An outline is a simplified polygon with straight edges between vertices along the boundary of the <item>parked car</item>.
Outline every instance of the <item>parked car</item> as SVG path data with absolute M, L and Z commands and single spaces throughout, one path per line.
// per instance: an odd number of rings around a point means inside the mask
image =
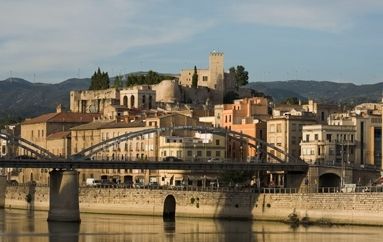
M 139 183 L 134 183 L 133 187 L 136 188 L 144 188 L 145 187 L 144 183 L 138 182 Z
M 168 156 L 164 158 L 163 157 L 163 161 L 170 162 L 178 162 L 183 161 L 183 160 L 177 157 L 172 156 Z
M 107 180 L 101 180 L 101 187 L 116 187 L 117 185 L 115 182 Z
M 153 189 L 159 189 L 160 187 L 158 183 L 159 182 L 149 182 L 147 186 L 148 188 Z
M 95 184 L 94 185 L 95 179 L 96 178 L 87 178 L 86 181 L 86 186 L 94 186 Z
M 210 163 L 211 162 L 222 162 L 222 160 L 218 158 L 210 158 L 206 161 Z

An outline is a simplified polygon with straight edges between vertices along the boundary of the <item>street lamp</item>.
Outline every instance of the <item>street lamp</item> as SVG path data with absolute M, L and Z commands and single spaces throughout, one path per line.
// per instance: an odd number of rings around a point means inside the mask
M 240 161 L 243 162 L 243 147 L 241 143 L 240 148 Z

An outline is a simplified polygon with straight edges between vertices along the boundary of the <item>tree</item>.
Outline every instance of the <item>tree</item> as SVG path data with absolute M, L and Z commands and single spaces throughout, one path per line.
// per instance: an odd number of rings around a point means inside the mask
M 197 68 L 198 67 L 194 66 L 194 72 L 192 78 L 192 86 L 193 88 L 197 88 L 198 84 L 198 79 Z
M 100 90 L 107 89 L 110 87 L 110 83 L 109 76 L 107 72 L 101 72 L 100 68 L 99 67 L 96 73 L 95 71 L 93 75 L 91 78 L 91 86 L 90 84 L 89 90 Z
M 114 80 L 113 87 L 116 88 L 121 88 L 123 85 L 123 76 L 121 75 L 117 75 Z
M 248 73 L 242 65 L 238 65 L 237 68 L 233 67 L 232 66 L 229 70 L 230 75 L 235 83 L 235 84 L 237 91 L 239 87 L 248 84 Z
M 289 105 L 298 105 L 299 103 L 299 99 L 296 97 L 288 97 L 283 101 L 281 102 Z

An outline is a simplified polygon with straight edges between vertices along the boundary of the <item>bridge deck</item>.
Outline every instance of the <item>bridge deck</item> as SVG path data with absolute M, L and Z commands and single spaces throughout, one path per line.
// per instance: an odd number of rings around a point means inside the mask
M 201 162 L 169 162 L 147 161 L 115 161 L 93 160 L 29 160 L 7 159 L 2 159 L 0 162 L 0 167 L 7 168 L 40 168 L 73 169 L 137 169 L 160 170 L 183 170 L 206 171 L 228 170 L 231 171 L 284 171 L 305 172 L 308 168 L 308 164 L 270 163 L 250 163 L 228 162 L 213 163 Z

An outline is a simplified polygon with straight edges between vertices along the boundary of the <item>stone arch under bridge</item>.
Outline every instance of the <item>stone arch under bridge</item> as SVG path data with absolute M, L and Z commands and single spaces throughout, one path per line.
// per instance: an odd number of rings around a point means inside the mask
M 340 187 L 341 183 L 341 176 L 335 173 L 323 173 L 323 174 L 319 176 L 319 188 Z
M 88 158 L 104 149 L 128 140 L 144 135 L 152 133 L 158 133 L 158 134 L 169 131 L 180 130 L 184 130 L 197 131 L 205 133 L 210 133 L 222 136 L 229 137 L 232 139 L 247 142 L 247 146 L 248 145 L 252 147 L 257 148 L 261 147 L 262 151 L 266 153 L 270 157 L 282 163 L 286 162 L 291 163 L 305 163 L 302 160 L 289 154 L 285 151 L 279 148 L 272 144 L 270 144 L 265 141 L 252 136 L 226 129 L 214 127 L 196 126 L 178 126 L 174 127 L 152 128 L 136 131 L 131 132 L 115 137 L 105 140 L 99 143 L 82 150 L 76 154 L 72 155 L 71 159 L 84 158 Z M 282 154 L 286 157 L 286 160 L 282 160 L 282 159 L 267 151 L 266 146 Z
M 163 211 L 163 219 L 166 221 L 171 221 L 175 220 L 176 210 L 176 200 L 173 194 L 168 194 L 164 200 Z
M 0 131 L 0 139 L 6 140 L 9 144 L 10 145 L 16 146 L 25 149 L 37 158 L 44 159 L 48 159 L 57 158 L 55 155 L 46 149 L 39 146 L 27 140 L 2 131 Z

